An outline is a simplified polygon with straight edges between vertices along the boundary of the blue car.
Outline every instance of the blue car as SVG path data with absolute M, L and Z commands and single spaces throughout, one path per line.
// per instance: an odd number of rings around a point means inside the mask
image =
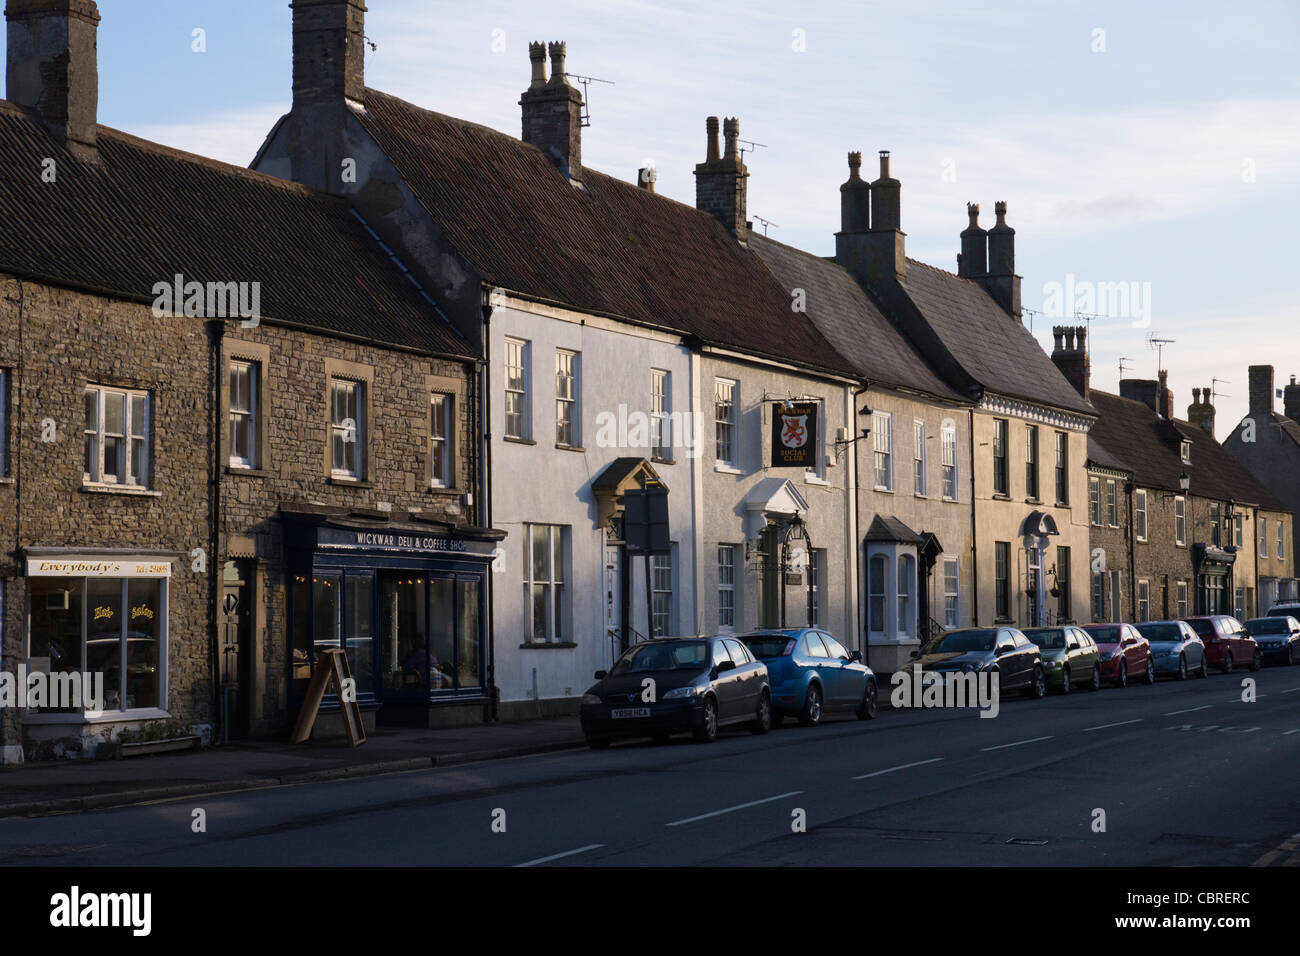
M 786 716 L 795 716 L 805 725 L 817 725 L 825 713 L 854 713 L 860 719 L 872 719 L 877 711 L 875 674 L 861 660 L 857 650 L 851 653 L 825 631 L 815 628 L 757 630 L 739 637 L 753 655 L 767 667 L 771 691 L 773 723 L 777 724 Z
M 1157 675 L 1173 676 L 1180 680 L 1186 680 L 1191 672 L 1203 678 L 1208 676 L 1208 664 L 1204 643 L 1186 621 L 1166 621 L 1146 622 L 1136 625 L 1139 633 L 1148 640 Z

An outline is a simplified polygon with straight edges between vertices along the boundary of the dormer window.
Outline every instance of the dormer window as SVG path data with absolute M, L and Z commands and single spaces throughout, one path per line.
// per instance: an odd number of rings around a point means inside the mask
M 1191 457 L 1191 442 L 1185 440 L 1180 442 L 1180 456 L 1183 464 L 1191 464 L 1190 455 Z

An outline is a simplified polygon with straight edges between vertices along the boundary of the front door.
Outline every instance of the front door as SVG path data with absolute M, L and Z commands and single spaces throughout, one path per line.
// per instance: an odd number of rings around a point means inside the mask
M 250 595 L 248 562 L 241 560 L 226 562 L 224 566 L 222 597 L 220 609 L 222 624 L 220 671 L 226 739 L 241 739 L 248 736 L 250 711 Z
M 383 664 L 381 687 L 383 706 L 380 715 L 384 723 L 418 726 L 427 721 L 427 707 L 430 686 L 439 679 L 433 674 L 428 640 L 430 624 L 427 607 L 428 579 L 422 572 L 382 573 L 379 577 L 379 639 Z

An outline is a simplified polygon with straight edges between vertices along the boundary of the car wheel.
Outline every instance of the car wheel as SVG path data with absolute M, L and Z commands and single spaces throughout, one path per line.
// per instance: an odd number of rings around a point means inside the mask
M 1061 694 L 1068 694 L 1072 690 L 1071 677 L 1069 668 L 1067 665 L 1062 671 L 1062 684 L 1060 690 Z
M 603 750 L 608 749 L 611 745 L 611 739 L 599 737 L 587 737 L 586 742 L 591 749 L 596 750 Z
M 1122 659 L 1118 671 L 1118 676 L 1116 682 L 1116 687 L 1123 688 L 1127 686 L 1127 662 Z
M 1041 666 L 1035 666 L 1029 690 L 1030 696 L 1034 699 L 1042 699 L 1046 694 L 1047 689 L 1045 676 Z
M 1101 685 L 1101 677 L 1099 665 L 1094 665 L 1091 680 L 1087 688 L 1092 691 L 1096 691 L 1100 689 Z
M 1227 652 L 1225 655 L 1224 662 L 1222 666 L 1222 670 L 1224 674 L 1230 674 L 1233 672 L 1234 664 L 1233 658 L 1231 652 Z
M 1188 676 L 1187 664 L 1185 655 L 1180 655 L 1177 679 L 1184 682 Z
M 1145 680 L 1148 685 L 1153 685 L 1156 681 L 1156 673 L 1153 659 L 1149 655 L 1148 657 Z
M 800 722 L 806 726 L 814 726 L 819 723 L 822 715 L 822 700 L 821 691 L 818 685 L 812 683 L 807 690 L 804 706 L 799 715 Z
M 1208 678 L 1209 674 L 1208 667 L 1208 660 L 1203 654 L 1198 674 L 1198 678 Z
M 751 723 L 751 731 L 756 735 L 766 734 L 771 728 L 772 709 L 769 693 L 765 690 L 760 693 L 755 720 Z
M 878 704 L 876 694 L 876 686 L 874 681 L 868 681 L 864 693 L 863 699 L 856 712 L 859 719 L 865 720 L 872 719 L 876 716 Z
M 700 725 L 693 730 L 693 736 L 697 741 L 707 743 L 712 742 L 717 739 L 718 731 L 717 704 L 711 696 L 704 700 L 702 719 Z
M 1250 672 L 1258 672 L 1262 666 L 1262 650 L 1257 649 L 1252 660 L 1250 668 Z

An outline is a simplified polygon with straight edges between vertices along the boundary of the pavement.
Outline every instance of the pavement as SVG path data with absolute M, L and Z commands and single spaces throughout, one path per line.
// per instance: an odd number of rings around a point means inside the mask
M 310 741 L 299 745 L 277 740 L 251 741 L 190 751 L 110 760 L 73 760 L 27 764 L 0 770 L 0 818 L 97 809 L 179 796 L 286 785 L 445 766 L 549 752 L 585 746 L 578 717 L 561 717 L 513 723 L 484 724 L 455 729 L 376 728 L 359 748 L 350 748 L 345 740 Z
M 560 717 L 519 722 L 483 724 L 456 729 L 376 728 L 361 746 L 351 749 L 343 738 L 294 744 L 278 740 L 247 741 L 184 752 L 108 760 L 75 760 L 36 763 L 0 769 L 0 818 L 93 810 L 180 796 L 298 784 L 437 767 L 545 753 L 586 746 L 578 717 Z M 877 695 L 881 710 L 890 709 L 887 686 Z

